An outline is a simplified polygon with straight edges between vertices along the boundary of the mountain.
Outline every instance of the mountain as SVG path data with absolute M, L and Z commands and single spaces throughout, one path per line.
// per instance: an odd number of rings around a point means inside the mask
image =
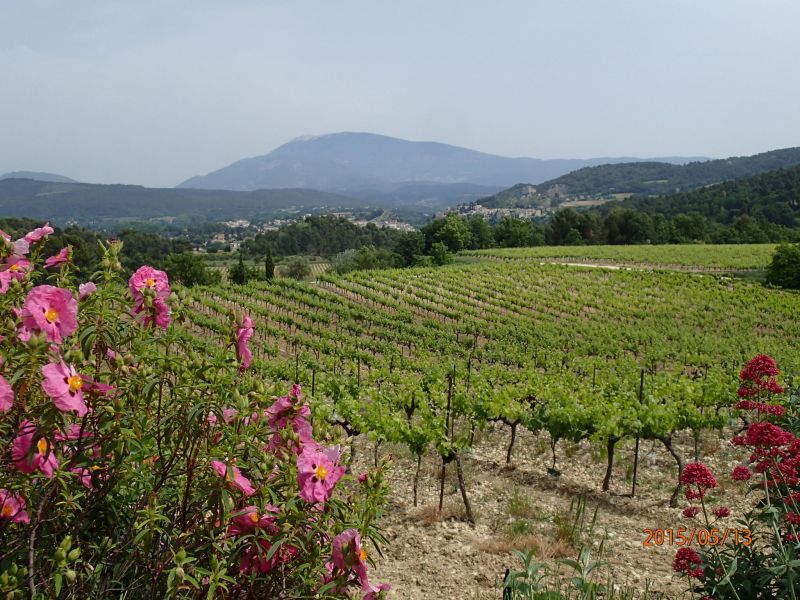
M 44 182 L 69 183 L 77 183 L 75 180 L 61 175 L 45 172 L 23 171 L 13 171 L 0 175 L 0 180 L 14 178 L 23 179 L 27 179 Z
M 585 195 L 597 197 L 615 194 L 643 194 L 658 195 L 689 191 L 705 186 L 727 181 L 745 178 L 769 171 L 800 165 L 800 147 L 775 150 L 750 156 L 693 162 L 681 165 L 658 162 L 643 162 L 612 164 L 583 168 L 536 185 L 540 193 L 550 196 L 565 196 L 570 197 Z
M 779 169 L 743 179 L 719 184 L 689 192 L 660 197 L 634 197 L 618 202 L 605 204 L 598 209 L 604 213 L 614 207 L 631 208 L 651 214 L 658 214 L 670 218 L 683 214 L 701 215 L 712 222 L 727 225 L 734 224 L 738 218 L 747 217 L 789 227 L 800 227 L 800 165 L 787 169 Z
M 349 209 L 364 209 L 369 205 L 365 201 L 324 192 L 301 189 L 261 190 L 254 192 L 214 191 L 210 190 L 149 188 L 130 185 L 109 185 L 74 183 L 55 183 L 13 178 L 0 180 L 0 215 L 11 217 L 27 217 L 61 223 L 99 224 L 105 221 L 125 219 L 136 220 L 185 217 L 218 220 L 262 218 L 266 219 L 312 212 L 330 212 Z
M 307 136 L 295 139 L 265 155 L 241 160 L 207 175 L 193 177 L 179 184 L 177 188 L 248 190 L 293 187 L 310 188 L 349 194 L 355 189 L 379 189 L 388 183 L 416 184 L 424 181 L 427 185 L 465 183 L 501 188 L 520 181 L 540 182 L 583 167 L 608 163 L 637 161 L 632 158 L 559 159 L 508 158 L 441 143 L 409 141 L 375 134 L 346 132 L 317 136 Z M 667 162 L 686 162 L 692 159 L 666 158 Z
M 473 204 L 488 208 L 538 208 L 549 209 L 556 206 L 582 206 L 598 204 L 615 196 L 646 195 L 666 195 L 689 191 L 726 181 L 738 180 L 778 169 L 800 165 L 800 147 L 776 150 L 747 157 L 733 157 L 724 159 L 692 162 L 684 165 L 677 165 L 660 162 L 646 162 L 611 164 L 580 169 L 573 172 L 539 184 L 518 184 L 495 194 L 476 200 Z

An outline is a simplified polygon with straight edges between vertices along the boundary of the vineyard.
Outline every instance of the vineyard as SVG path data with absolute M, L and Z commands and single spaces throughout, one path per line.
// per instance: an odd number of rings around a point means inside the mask
M 531 260 L 561 262 L 598 262 L 610 264 L 644 265 L 663 268 L 682 268 L 690 270 L 740 270 L 765 269 L 769 264 L 775 248 L 775 244 L 733 244 L 708 246 L 703 244 L 689 245 L 661 245 L 651 246 L 645 245 L 579 246 L 551 246 L 527 248 L 509 248 L 466 251 L 462 254 L 468 257 L 515 260 Z
M 704 432 L 721 432 L 735 414 L 737 372 L 750 357 L 761 352 L 772 354 L 787 372 L 798 372 L 800 358 L 792 347 L 800 332 L 798 295 L 731 278 L 683 272 L 599 269 L 518 261 L 485 261 L 440 268 L 393 270 L 320 276 L 314 285 L 281 278 L 272 283 L 254 282 L 242 288 L 196 288 L 191 291 L 190 322 L 184 325 L 198 345 L 221 343 L 228 334 L 231 311 L 245 311 L 255 320 L 254 366 L 271 381 L 301 381 L 314 398 L 316 416 L 348 436 L 352 453 L 368 451 L 377 463 L 382 443 L 403 447 L 416 465 L 408 474 L 413 506 L 417 506 L 422 459 L 439 461 L 438 505 L 441 510 L 448 467 L 453 470 L 467 522 L 475 520 L 462 469 L 477 432 L 500 425 L 504 463 L 513 464 L 521 434 L 547 436 L 547 473 L 560 474 L 563 447 L 585 440 L 599 450 L 605 464 L 594 469 L 596 490 L 636 494 L 639 445 L 659 446 L 671 459 L 673 478 L 660 500 L 676 506 L 681 489 L 677 479 L 685 463 L 699 456 L 698 440 Z M 636 455 L 631 482 L 614 481 L 615 448 L 635 444 Z M 685 439 L 695 439 L 694 448 L 686 448 Z

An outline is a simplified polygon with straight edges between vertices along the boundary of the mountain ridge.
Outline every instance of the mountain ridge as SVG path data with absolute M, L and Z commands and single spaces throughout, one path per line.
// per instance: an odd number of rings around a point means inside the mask
M 175 186 L 181 188 L 253 190 L 300 186 L 347 194 L 348 190 L 395 182 L 467 183 L 496 187 L 502 187 L 528 179 L 543 181 L 585 166 L 616 162 L 642 160 L 631 157 L 608 157 L 584 159 L 543 159 L 501 156 L 439 142 L 413 141 L 365 132 L 340 132 L 314 136 L 299 136 L 266 154 L 242 159 L 207 174 L 192 177 Z M 664 157 L 663 160 L 687 162 L 699 157 Z

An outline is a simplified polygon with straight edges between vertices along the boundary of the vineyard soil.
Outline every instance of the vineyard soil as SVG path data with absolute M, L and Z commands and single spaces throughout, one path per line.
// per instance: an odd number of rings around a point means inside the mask
M 593 533 L 584 535 L 583 541 L 598 546 L 605 536 L 605 558 L 615 584 L 641 590 L 650 579 L 651 589 L 666 593 L 669 599 L 684 598 L 686 583 L 673 575 L 672 562 L 678 546 L 644 546 L 644 528 L 701 527 L 701 522 L 681 517 L 682 504 L 677 508 L 669 508 L 669 497 L 674 486 L 675 468 L 673 460 L 660 445 L 642 444 L 636 497 L 629 498 L 633 443 L 619 446 L 611 492 L 601 492 L 599 475 L 605 468 L 605 460 L 590 443 L 558 444 L 560 478 L 546 474 L 551 459 L 548 436 L 520 433 L 511 467 L 504 465 L 509 429 L 502 426 L 481 436 L 465 462 L 468 491 L 477 522 L 474 528 L 464 519 L 462 502 L 456 487 L 454 468 L 449 468 L 442 517 L 438 517 L 439 459 L 434 453 L 424 457 L 418 508 L 413 506 L 411 489 L 416 463 L 403 448 L 381 446 L 380 456 L 392 455 L 391 501 L 383 521 L 389 542 L 381 557 L 374 551 L 375 572 L 381 581 L 392 581 L 398 599 L 419 600 L 434 598 L 461 599 L 502 599 L 500 585 L 506 568 L 520 568 L 520 562 L 511 554 L 513 524 L 525 521 L 531 533 L 517 538 L 517 546 L 532 545 L 540 559 L 553 566 L 556 558 L 575 558 L 579 550 L 559 538 L 559 524 L 567 521 L 570 502 L 583 494 L 586 499 L 586 530 L 596 507 L 597 519 Z M 704 433 L 700 445 L 701 458 L 719 475 L 720 493 L 733 486 L 727 475 L 741 458 L 727 443 L 725 434 Z M 372 463 L 374 445 L 360 438 L 355 471 Z M 676 446 L 684 457 L 693 455 L 693 440 L 687 435 Z M 732 514 L 722 525 L 735 528 L 735 520 L 747 506 L 743 503 L 731 506 Z M 528 512 L 527 518 L 518 516 L 522 510 L 514 502 Z M 604 582 L 609 570 L 604 570 L 600 580 Z

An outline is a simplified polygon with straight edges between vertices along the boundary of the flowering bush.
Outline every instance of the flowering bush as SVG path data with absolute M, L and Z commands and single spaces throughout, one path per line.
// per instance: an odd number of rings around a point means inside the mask
M 182 317 L 181 292 L 171 290 L 166 273 L 144 266 L 129 279 L 127 291 L 118 276 L 120 243 L 103 244 L 103 268 L 78 286 L 72 279 L 69 248 L 43 260 L 40 243 L 53 231 L 46 225 L 17 240 L 0 231 L 0 435 L 4 442 L 0 463 L 0 590 L 6 597 L 135 598 L 185 597 L 268 598 L 382 596 L 389 586 L 369 581 L 366 547 L 384 541 L 375 525 L 386 494 L 382 465 L 361 480 L 347 475 L 340 448 L 324 446 L 299 385 L 277 400 L 260 378 L 250 375 L 252 320 L 246 315 L 234 316 L 229 346 L 212 353 L 198 351 L 188 333 L 175 325 Z
M 749 481 L 747 490 L 753 497 L 751 509 L 737 522 L 727 522 L 732 512 L 727 506 L 718 506 L 709 513 L 707 493 L 717 486 L 717 480 L 705 464 L 695 463 L 687 466 L 682 477 L 688 501 L 699 501 L 699 505 L 687 507 L 682 513 L 685 518 L 703 514 L 706 530 L 718 532 L 718 538 L 711 541 L 697 552 L 688 546 L 679 549 L 674 565 L 675 571 L 690 578 L 692 590 L 701 598 L 727 599 L 796 598 L 800 568 L 800 450 L 800 438 L 796 437 L 797 427 L 796 402 L 790 401 L 789 408 L 775 402 L 775 396 L 785 391 L 777 380 L 779 369 L 770 356 L 758 355 L 741 371 L 738 397 L 745 398 L 735 406 L 742 412 L 747 424 L 743 434 L 734 436 L 730 443 L 748 450 L 747 465 L 737 465 L 729 476 L 736 486 L 742 486 Z

